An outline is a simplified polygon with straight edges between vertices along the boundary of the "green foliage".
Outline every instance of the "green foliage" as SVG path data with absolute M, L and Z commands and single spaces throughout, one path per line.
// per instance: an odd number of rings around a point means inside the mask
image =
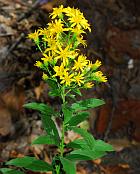
M 71 118 L 73 113 L 71 109 L 67 104 L 68 103 L 64 103 L 62 106 L 62 110 L 64 115 L 64 123 L 66 124 Z
M 104 142 L 105 141 L 100 140 L 96 140 L 94 148 L 95 151 L 106 151 L 111 152 L 109 151 L 114 151 L 114 150 L 113 146 L 109 144 Z
M 92 108 L 95 108 L 104 104 L 106 103 L 102 100 L 93 98 L 89 98 L 91 99 L 82 100 L 72 104 L 71 108 L 76 112 L 76 111 L 85 110 Z
M 32 145 L 39 144 L 56 144 L 55 140 L 54 139 L 53 140 L 51 136 L 47 135 L 44 135 L 40 136 L 34 140 L 33 139 Z
M 83 138 L 81 139 L 77 139 L 71 142 L 66 145 L 67 148 L 82 149 L 84 149 L 88 148 L 87 145 L 87 144 Z
M 10 165 L 11 165 L 19 167 L 25 167 L 23 168 L 28 169 L 34 171 L 38 171 L 43 172 L 52 171 L 52 166 L 46 162 L 45 162 L 41 160 L 39 160 L 33 157 L 31 157 L 25 156 L 27 157 L 13 159 L 9 161 L 5 164 Z
M 42 114 L 41 117 L 41 121 L 42 119 L 43 126 L 47 133 L 53 140 L 54 142 L 55 140 L 56 145 L 59 145 L 60 139 L 58 132 L 58 131 L 54 122 L 50 117 L 45 115 L 46 114 Z
M 79 134 L 83 137 L 86 143 L 88 148 L 91 149 L 93 149 L 95 144 L 95 140 L 96 141 L 92 135 L 85 130 L 81 128 L 74 127 L 70 127 L 70 129 Z
M 46 104 L 33 102 L 32 103 L 28 103 L 23 105 L 23 107 L 28 108 L 26 109 L 31 109 L 36 110 L 42 113 L 43 114 L 50 116 L 54 114 L 54 112 L 52 108 Z
M 80 96 L 82 96 L 82 95 L 81 91 L 77 88 L 75 88 L 71 90 L 76 94 Z
M 80 123 L 87 119 L 88 115 L 89 117 L 89 112 L 81 112 L 76 114 L 66 123 L 70 126 L 76 126 Z
M 55 142 L 56 145 L 59 145 L 60 138 L 58 132 L 58 131 L 54 122 L 51 117 L 54 113 L 53 109 L 49 106 L 45 104 L 41 103 L 37 103 L 33 102 L 34 103 L 29 103 L 24 105 L 25 108 L 36 110 L 40 112 L 41 113 L 40 117 L 41 115 L 41 121 L 42 119 L 43 126 L 47 133 L 50 138 L 52 138 L 53 142 Z
M 69 159 L 62 157 L 60 159 L 63 166 L 63 168 L 66 173 L 67 174 L 76 174 L 76 167 L 74 162 L 69 160 Z
M 52 97 L 60 96 L 61 90 L 59 89 L 57 84 L 56 81 L 52 80 L 53 79 L 48 79 L 47 82 L 50 88 L 50 90 L 48 94 L 50 95 L 48 96 L 54 96 Z
M 70 160 L 75 161 L 80 160 L 78 161 L 83 160 L 94 160 L 100 158 L 106 154 L 106 152 L 100 151 L 98 151 L 86 149 L 82 150 L 84 149 L 77 149 L 79 150 L 75 150 L 70 153 L 70 154 L 65 157 Z
M 2 174 L 25 174 L 23 172 L 18 170 L 7 168 L 2 168 L 1 170 L 0 168 L 0 172 L 2 172 Z
M 94 160 L 100 158 L 106 154 L 106 152 L 113 151 L 114 151 L 113 147 L 109 144 L 108 144 L 101 140 L 95 140 L 93 136 L 85 130 L 80 128 L 74 127 L 70 127 L 70 129 L 79 134 L 84 138 L 78 139 L 77 139 L 67 144 L 66 147 L 75 149 L 77 150 L 72 151 L 68 156 L 67 154 L 66 158 L 73 161 L 80 160 Z

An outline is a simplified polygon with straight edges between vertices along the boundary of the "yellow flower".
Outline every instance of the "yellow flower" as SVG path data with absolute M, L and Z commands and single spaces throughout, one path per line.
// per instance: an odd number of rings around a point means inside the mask
M 39 67 L 40 69 L 43 65 L 43 63 L 39 61 L 35 61 L 37 62 L 33 65 Z
M 73 58 L 73 57 L 77 56 L 77 52 L 76 54 L 75 52 L 70 50 L 69 48 L 69 44 L 66 48 L 63 49 L 59 44 L 58 47 L 59 50 L 54 51 L 58 54 L 55 58 L 56 60 L 61 59 L 62 59 L 64 66 L 67 65 L 68 65 L 69 61 L 69 58 Z
M 95 85 L 93 83 L 89 82 L 88 82 L 84 84 L 84 87 L 87 88 L 91 88 Z
M 59 66 L 54 66 L 54 71 L 57 73 L 53 76 L 60 76 L 61 79 L 67 71 L 68 69 L 63 66 L 65 65 L 61 64 L 60 68 Z
M 100 71 L 98 71 L 92 74 L 93 76 L 93 80 L 100 82 L 107 82 L 107 77 L 103 75 L 104 74 Z
M 48 79 L 48 75 L 44 73 L 43 72 L 42 78 L 43 80 L 47 80 Z
M 57 35 L 63 32 L 63 31 L 67 31 L 69 29 L 63 28 L 64 25 L 60 19 L 59 20 L 55 20 L 54 22 L 48 24 L 48 30 L 49 34 L 51 37 L 51 38 L 56 34 Z
M 72 9 L 70 10 L 69 8 L 68 12 L 65 11 L 67 16 L 69 16 L 68 20 L 72 23 L 71 27 L 77 26 L 79 28 L 83 27 L 84 29 L 88 29 L 91 33 L 90 24 L 89 26 L 88 22 L 84 17 L 83 13 L 82 13 L 77 9 Z
M 89 71 L 92 67 L 93 65 L 91 61 L 89 60 L 88 59 L 88 63 L 86 67 L 87 71 Z
M 92 69 L 95 70 L 99 67 L 101 66 L 101 61 L 97 60 L 96 61 L 93 65 L 92 63 Z
M 79 70 L 79 68 L 82 72 L 83 71 L 85 66 L 87 65 L 88 61 L 86 58 L 87 57 L 83 55 L 79 55 L 77 62 L 76 60 L 74 61 L 75 63 L 73 68 L 71 69 Z
M 41 27 L 40 29 L 38 29 L 39 34 L 42 35 L 46 35 L 47 37 L 48 33 L 48 29 L 46 28 L 42 29 Z
M 39 36 L 40 34 L 38 30 L 33 33 L 28 34 L 28 38 L 31 39 L 35 40 L 34 41 L 34 42 L 38 42 L 39 40 Z
M 47 45 L 48 47 L 45 51 L 46 54 L 48 51 L 51 51 L 52 56 L 55 56 L 56 53 L 55 52 L 59 44 L 58 42 L 51 38 L 47 38 Z
M 75 9 L 70 7 L 66 7 L 68 8 L 64 8 L 64 12 L 65 12 L 67 16 L 73 16 L 73 15 L 75 11 Z
M 40 59 L 44 61 L 44 64 L 52 61 L 53 59 L 53 55 L 52 57 L 50 52 L 49 50 L 48 55 L 44 53 L 43 55 L 44 57 Z
M 78 75 L 74 76 L 74 80 L 77 84 L 78 82 L 78 84 L 80 87 L 82 83 L 83 85 L 84 81 L 83 78 L 84 80 L 83 74 L 78 73 Z
M 59 83 L 64 84 L 64 82 L 66 86 L 70 86 L 71 82 L 73 82 L 73 78 L 74 74 L 69 74 L 67 71 L 66 73 L 65 71 L 64 76 L 61 77 L 61 80 L 63 80 Z
M 77 37 L 78 36 L 83 33 L 85 33 L 83 30 L 77 27 L 73 28 L 70 28 L 68 29 L 74 33 L 76 33 Z
M 63 5 L 62 5 L 58 8 L 53 8 L 53 11 L 50 16 L 52 16 L 52 19 L 56 18 L 56 17 L 61 15 L 64 11 Z
M 86 41 L 87 40 L 83 40 L 83 36 L 77 36 L 77 38 L 78 44 L 82 44 L 85 48 L 87 46 Z

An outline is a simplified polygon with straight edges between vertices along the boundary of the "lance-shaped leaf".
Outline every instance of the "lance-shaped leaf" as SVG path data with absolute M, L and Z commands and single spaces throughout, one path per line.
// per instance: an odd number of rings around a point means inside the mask
M 34 140 L 33 139 L 32 145 L 37 144 L 55 144 L 56 143 L 54 139 L 52 139 L 52 137 L 48 135 L 42 135 L 38 137 Z
M 77 139 L 67 144 L 66 147 L 71 148 L 81 149 L 85 149 L 89 148 L 87 144 L 84 139 Z
M 94 148 L 95 151 L 114 151 L 114 150 L 113 146 L 109 144 L 104 142 L 105 141 L 100 140 L 96 140 Z
M 32 171 L 36 171 L 43 172 L 52 171 L 52 166 L 46 162 L 45 162 L 41 160 L 39 160 L 33 157 L 31 157 L 25 156 L 27 157 L 13 159 L 9 161 L 5 164 L 10 165 L 11 165 L 19 167 L 25 167 L 23 168 L 28 169 Z
M 81 112 L 77 114 L 70 119 L 67 124 L 69 124 L 69 126 L 76 126 L 80 123 L 87 119 L 88 115 L 89 117 L 89 112 Z
M 50 117 L 44 114 L 41 114 L 41 118 L 43 125 L 43 126 L 46 131 L 48 136 L 50 136 L 53 140 L 54 142 L 55 140 L 55 144 L 58 145 L 59 145 L 60 138 L 58 132 L 58 131 L 54 122 Z
M 72 111 L 70 107 L 66 104 L 66 103 L 62 105 L 62 109 L 64 116 L 64 123 L 66 123 L 71 119 L 72 115 Z
M 49 116 L 53 115 L 54 112 L 52 108 L 46 104 L 33 102 L 31 103 L 29 103 L 22 105 L 26 108 L 36 110 L 44 114 L 47 114 Z
M 47 82 L 50 88 L 49 95 L 50 96 L 57 97 L 55 96 L 60 96 L 61 91 L 58 87 L 57 83 L 55 81 L 51 79 L 47 80 Z
M 76 166 L 74 162 L 67 159 L 63 157 L 60 158 L 60 159 L 63 166 L 64 171 L 68 174 L 76 174 Z
M 2 172 L 2 174 L 24 174 L 24 172 L 18 170 L 7 168 L 2 168 L 1 170 L 0 168 L 0 172 Z
M 89 98 L 91 99 L 82 100 L 72 104 L 71 108 L 75 111 L 84 110 L 90 109 L 91 108 L 95 108 L 104 104 L 106 103 L 102 100 L 93 98 Z
M 87 144 L 87 147 L 88 145 L 89 149 L 93 149 L 95 144 L 95 140 L 96 141 L 92 135 L 85 130 L 81 128 L 74 127 L 70 127 L 70 129 L 79 134 L 82 136 Z
M 72 151 L 69 155 L 66 156 L 66 158 L 73 161 L 82 160 L 94 160 L 100 158 L 106 154 L 106 152 L 100 151 L 96 151 L 87 149 L 83 150 L 84 149 L 80 149 Z
M 71 90 L 73 91 L 73 92 L 80 96 L 82 96 L 82 95 L 81 91 L 77 88 Z

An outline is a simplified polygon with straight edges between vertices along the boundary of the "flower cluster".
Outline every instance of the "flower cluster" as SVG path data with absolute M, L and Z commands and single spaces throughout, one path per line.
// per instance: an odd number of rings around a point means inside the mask
M 34 41 L 38 47 L 42 54 L 42 57 L 40 61 L 36 61 L 35 66 L 36 66 L 43 70 L 43 78 L 46 82 L 49 79 L 53 80 L 59 83 L 59 85 L 64 86 L 68 88 L 77 88 L 75 87 L 84 88 L 91 88 L 95 82 L 106 82 L 107 80 L 106 76 L 104 76 L 102 72 L 97 70 L 101 66 L 101 62 L 98 60 L 94 63 L 87 59 L 86 55 L 80 54 L 79 45 L 86 46 L 86 42 L 83 38 L 83 34 L 85 34 L 87 29 L 91 32 L 90 26 L 82 13 L 78 9 L 70 8 L 71 7 L 64 8 L 62 5 L 58 8 L 54 8 L 52 13 L 50 15 L 52 21 L 49 23 L 47 28 L 41 28 L 27 36 Z

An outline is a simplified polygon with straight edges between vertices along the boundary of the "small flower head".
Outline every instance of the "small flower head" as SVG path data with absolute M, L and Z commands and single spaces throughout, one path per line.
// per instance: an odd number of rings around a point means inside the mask
M 92 63 L 92 69 L 95 70 L 101 66 L 101 61 L 97 60 L 96 61 L 93 65 Z
M 61 64 L 61 66 L 54 66 L 54 70 L 56 74 L 53 76 L 59 76 L 61 79 L 67 71 L 68 69 L 64 67 L 64 64 Z
M 54 51 L 58 54 L 55 58 L 56 60 L 61 59 L 65 67 L 66 64 L 67 66 L 69 62 L 69 58 L 74 58 L 72 57 L 77 56 L 77 53 L 73 52 L 75 51 L 70 50 L 70 46 L 69 45 L 65 48 L 62 48 L 59 44 L 58 46 L 58 50 Z
M 33 64 L 39 68 L 42 68 L 43 64 L 42 62 L 38 61 L 35 62 L 37 63 Z
M 107 82 L 107 77 L 103 75 L 104 74 L 100 71 L 96 71 L 98 72 L 93 73 L 93 80 L 94 80 L 98 82 Z
M 91 82 L 88 82 L 84 84 L 84 88 L 91 88 L 95 85 Z
M 75 62 L 73 68 L 71 69 L 75 70 L 79 70 L 83 71 L 85 66 L 87 65 L 88 61 L 86 58 L 87 57 L 83 55 L 79 55 L 78 58 L 78 60 L 73 61 Z
M 39 37 L 40 33 L 39 31 L 36 31 L 33 33 L 28 34 L 28 38 L 31 39 L 36 43 L 40 42 L 39 41 Z
M 65 71 L 64 76 L 61 77 L 61 82 L 59 83 L 64 84 L 67 86 L 70 86 L 73 81 L 73 78 L 74 74 L 69 74 L 67 71 L 66 73 Z
M 83 74 L 78 73 L 78 74 L 74 76 L 74 81 L 79 85 L 77 86 L 82 86 L 80 85 L 84 83 L 84 78 Z
M 53 8 L 53 11 L 50 15 L 53 20 L 55 18 L 61 16 L 64 11 L 63 5 L 62 5 L 58 8 Z
M 43 72 L 42 79 L 46 81 L 46 79 L 47 81 L 49 77 L 48 76 L 48 75 Z
M 53 59 L 53 58 L 50 54 L 50 52 L 47 53 L 50 55 L 48 55 L 44 53 L 43 55 L 44 57 L 40 59 L 43 60 L 44 64 L 48 64 L 47 63 L 52 61 Z

